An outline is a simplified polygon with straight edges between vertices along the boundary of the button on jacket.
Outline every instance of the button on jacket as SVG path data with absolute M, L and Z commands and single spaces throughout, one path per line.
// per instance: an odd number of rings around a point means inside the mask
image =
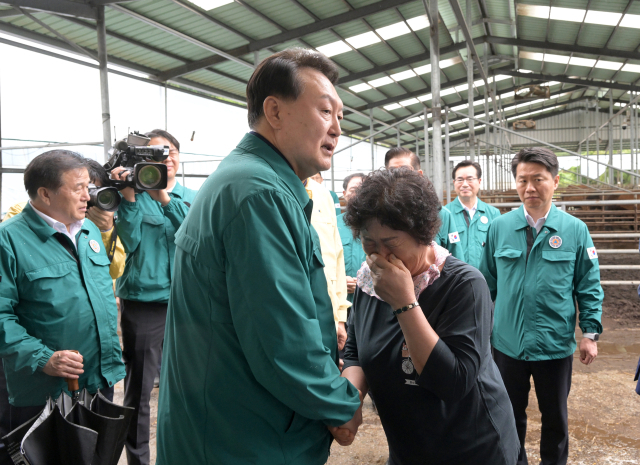
M 443 207 L 440 211 L 439 214 L 442 224 L 434 240 L 437 244 L 447 249 L 455 257 L 464 261 L 464 253 L 457 226 L 453 216 L 450 211 Z M 457 234 L 457 240 L 453 237 Z
M 169 195 L 171 199 L 168 205 L 163 207 L 146 192 L 136 195 L 136 202 L 128 202 L 123 197 L 118 211 L 116 223 L 118 233 L 127 255 L 124 273 L 117 281 L 116 295 L 121 298 L 134 301 L 167 303 L 169 296 L 175 249 L 174 239 L 175 234 L 189 212 L 188 204 L 192 204 L 197 192 L 182 186 L 177 182 Z
M 485 277 L 495 303 L 494 326 L 492 336 L 493 347 L 514 359 L 532 361 L 558 359 L 571 355 L 576 349 L 575 331 L 577 302 L 580 328 L 583 333 L 602 333 L 601 321 L 603 293 L 600 283 L 599 264 L 587 226 L 580 220 L 552 206 L 546 221 L 539 234 L 527 224 L 522 206 L 494 220 L 490 227 L 480 269 Z M 527 261 L 527 228 L 531 228 L 535 239 Z
M 336 332 L 317 234 L 310 223 L 313 206 L 302 183 L 282 155 L 254 134 L 247 134 L 204 184 L 176 238 L 175 270 L 167 316 L 158 413 L 158 465 L 171 465 L 179 463 L 222 465 L 272 465 L 289 464 L 320 465 L 326 463 L 332 439 L 326 425 L 340 425 L 350 420 L 360 404 L 357 389 L 339 374 Z
M 477 268 L 479 267 L 489 227 L 493 220 L 501 215 L 499 210 L 487 204 L 479 199 L 477 199 L 476 211 L 468 226 L 465 219 L 464 208 L 458 197 L 444 207 L 451 213 L 460 237 L 460 242 L 463 256 L 458 258 Z
M 344 253 L 345 270 L 346 276 L 356 278 L 358 271 L 366 259 L 366 255 L 363 249 L 360 239 L 353 237 L 351 228 L 347 227 L 344 221 L 344 214 L 342 214 L 337 217 L 337 222 Z M 354 293 L 350 294 L 347 294 L 347 299 L 353 303 Z
M 117 311 L 109 269 L 109 263 L 98 228 L 87 219 L 76 236 L 77 250 L 75 257 L 54 237 L 56 231 L 37 215 L 30 205 L 26 205 L 22 213 L 0 225 L 0 355 L 3 359 L 11 405 L 20 407 L 44 405 L 47 396 L 55 397 L 67 389 L 65 379 L 47 375 L 41 370 L 56 350 L 78 350 L 83 357 L 84 372 L 79 379 L 80 388 L 86 387 L 90 392 L 113 385 L 124 377 L 125 373 L 117 331 Z M 68 241 L 69 248 L 73 248 L 71 241 L 63 235 L 62 240 Z

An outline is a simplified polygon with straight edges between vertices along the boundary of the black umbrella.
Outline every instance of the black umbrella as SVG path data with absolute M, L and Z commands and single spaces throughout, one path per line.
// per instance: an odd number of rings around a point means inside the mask
M 73 394 L 73 399 L 63 392 L 54 402 L 50 397 L 45 407 L 40 415 L 30 420 L 2 438 L 15 465 L 117 465 L 124 446 L 125 439 L 134 409 L 117 405 L 107 400 L 99 391 L 93 396 L 84 389 L 79 392 L 70 389 Z

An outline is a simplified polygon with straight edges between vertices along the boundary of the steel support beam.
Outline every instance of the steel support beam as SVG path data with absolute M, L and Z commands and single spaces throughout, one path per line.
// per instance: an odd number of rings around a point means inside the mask
M 238 57 L 301 38 L 307 35 L 322 31 L 348 22 L 353 21 L 378 12 L 388 10 L 404 4 L 409 3 L 414 0 L 385 0 L 363 7 L 354 9 L 350 11 L 337 15 L 277 34 L 227 51 L 228 54 L 234 57 Z M 168 70 L 160 74 L 160 78 L 169 79 L 220 63 L 225 61 L 226 57 L 218 56 L 214 55 L 197 61 Z
M 474 99 L 473 68 L 473 63 L 471 62 L 472 50 L 471 45 L 467 42 L 467 67 L 468 101 L 468 112 L 470 117 L 469 122 L 469 158 L 473 163 L 475 160 L 475 141 L 474 137 L 475 133 L 474 128 L 474 120 L 471 118 L 474 114 Z M 466 18 L 467 24 L 472 24 L 472 9 L 471 4 L 472 0 L 466 0 Z M 486 84 L 485 87 L 489 87 Z
M 367 80 L 373 76 L 382 73 L 401 68 L 405 66 L 414 65 L 418 62 L 430 60 L 430 52 L 426 52 L 421 54 L 416 55 L 399 60 L 393 61 L 387 64 L 368 69 L 361 72 L 354 73 L 344 76 L 339 79 L 339 85 L 357 80 Z M 440 56 L 445 55 L 449 53 L 461 50 L 466 48 L 466 44 L 463 42 L 443 47 L 440 51 Z M 483 36 L 473 40 L 475 44 L 482 44 L 484 40 Z
M 111 148 L 111 131 L 110 108 L 108 78 L 108 59 L 106 41 L 105 7 L 99 4 L 96 8 L 96 21 L 98 52 L 102 115 L 102 127 L 103 137 L 104 161 L 107 162 L 109 158 L 109 152 Z
M 506 70 L 502 69 L 500 74 L 529 79 L 536 79 L 546 81 L 552 81 L 583 86 L 599 88 L 606 88 L 627 91 L 640 91 L 640 86 L 620 84 L 615 82 L 602 81 L 586 79 L 573 78 L 560 75 L 552 75 L 536 73 L 526 73 L 510 70 Z
M 119 12 L 134 18 L 139 21 L 147 24 L 165 32 L 180 38 L 184 40 L 209 51 L 224 58 L 253 69 L 253 65 L 222 50 L 201 41 L 186 34 L 169 27 L 152 19 L 126 8 L 116 4 L 108 5 L 113 9 Z
M 604 48 L 588 47 L 571 44 L 563 44 L 544 41 L 538 41 L 490 36 L 486 37 L 486 41 L 491 44 L 504 45 L 533 48 L 546 50 L 563 51 L 565 52 L 570 51 L 577 53 L 603 56 L 607 56 L 626 59 L 640 60 L 640 53 L 636 51 L 632 51 L 634 52 Z
M 96 11 L 90 4 L 72 1 L 56 0 L 13 0 L 5 2 L 6 3 L 13 6 L 29 8 L 46 12 L 57 13 L 65 15 L 90 19 L 96 19 Z
M 441 103 L 440 98 L 441 76 L 439 63 L 440 59 L 439 38 L 439 21 L 432 21 L 430 24 L 430 56 L 432 68 L 431 73 L 432 109 L 432 122 L 433 126 L 432 141 L 433 165 L 433 175 L 431 180 L 438 196 L 439 200 L 442 201 L 443 193 L 443 162 L 441 120 Z M 423 4 L 427 13 L 432 18 L 438 18 L 438 0 L 430 0 L 427 6 L 427 0 L 423 0 Z

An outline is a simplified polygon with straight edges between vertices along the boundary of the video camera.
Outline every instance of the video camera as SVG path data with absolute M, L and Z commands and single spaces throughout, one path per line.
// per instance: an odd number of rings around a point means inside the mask
M 93 184 L 89 184 L 88 188 L 89 190 L 90 199 L 87 204 L 87 207 L 92 207 L 94 206 L 105 211 L 114 212 L 118 210 L 121 198 L 116 187 L 98 187 Z
M 109 175 L 115 167 L 131 168 L 125 181 L 111 179 L 109 184 L 119 190 L 132 186 L 137 193 L 147 190 L 154 190 L 167 189 L 167 166 L 160 162 L 166 160 L 169 155 L 169 147 L 164 145 L 148 145 L 151 139 L 134 131 L 127 138 L 116 142 L 109 161 L 103 166 Z

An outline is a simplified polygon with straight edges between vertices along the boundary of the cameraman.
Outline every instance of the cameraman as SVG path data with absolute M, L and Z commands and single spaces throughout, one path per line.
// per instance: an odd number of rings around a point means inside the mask
M 117 282 L 116 294 L 121 300 L 121 326 L 123 342 L 123 357 L 126 368 L 124 405 L 135 408 L 134 418 L 131 423 L 126 442 L 128 464 L 149 465 L 150 397 L 161 357 L 175 248 L 174 235 L 184 220 L 197 192 L 184 187 L 175 180 L 179 165 L 179 142 L 168 132 L 157 129 L 144 135 L 150 138 L 150 145 L 165 145 L 170 147 L 169 156 L 163 163 L 167 166 L 167 189 L 146 191 L 136 194 L 132 187 L 120 190 L 123 199 L 120 205 L 116 221 L 118 232 L 127 254 L 125 272 Z M 126 168 L 120 167 L 112 169 L 111 178 L 124 181 L 130 171 Z

